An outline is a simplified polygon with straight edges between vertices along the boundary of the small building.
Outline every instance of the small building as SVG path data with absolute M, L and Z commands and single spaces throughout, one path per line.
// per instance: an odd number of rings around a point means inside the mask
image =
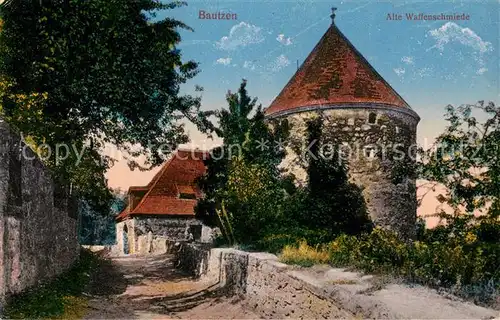
M 208 152 L 197 150 L 177 150 L 153 178 L 147 186 L 131 186 L 128 191 L 128 205 L 116 218 L 117 254 L 131 254 L 135 253 L 144 254 L 161 251 L 166 239 L 180 240 L 199 239 L 203 229 L 200 221 L 195 218 L 194 208 L 202 194 L 196 183 L 196 179 L 202 176 L 207 171 L 203 161 L 208 156 Z

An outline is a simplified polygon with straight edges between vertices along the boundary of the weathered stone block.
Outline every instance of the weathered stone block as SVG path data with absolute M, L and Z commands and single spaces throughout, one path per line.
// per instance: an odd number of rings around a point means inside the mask
M 47 281 L 64 271 L 78 258 L 79 246 L 77 239 L 77 226 L 76 213 L 68 211 L 77 209 L 66 205 L 62 208 L 56 207 L 57 201 L 54 197 L 54 190 L 57 186 L 50 172 L 37 157 L 33 151 L 22 141 L 21 136 L 0 119 L 0 299 L 3 300 L 10 295 L 22 291 L 43 281 Z

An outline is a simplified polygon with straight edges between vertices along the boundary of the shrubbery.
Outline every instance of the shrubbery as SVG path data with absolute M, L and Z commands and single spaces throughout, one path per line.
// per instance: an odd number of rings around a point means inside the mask
M 326 245 L 320 246 L 308 246 L 305 241 L 298 244 L 286 245 L 280 257 L 283 262 L 301 265 L 311 265 L 317 263 L 325 263 L 324 255 L 328 256 L 328 261 L 331 265 L 339 267 L 352 267 L 366 272 L 390 274 L 415 283 L 419 283 L 433 287 L 442 287 L 447 288 L 460 295 L 474 298 L 479 302 L 491 302 L 500 292 L 500 242 L 487 242 L 479 240 L 485 228 L 500 235 L 500 223 L 496 222 L 465 226 L 463 232 L 459 234 L 441 228 L 436 230 L 427 230 L 425 236 L 427 240 L 411 242 L 403 242 L 394 234 L 376 227 L 370 234 L 359 237 L 342 235 Z M 441 238 L 443 234 L 447 234 L 446 238 L 438 241 L 433 241 L 437 236 Z
M 280 256 L 280 261 L 287 263 L 291 263 L 299 265 L 306 267 L 311 266 L 315 264 L 321 264 L 328 263 L 330 259 L 328 250 L 325 250 L 324 246 L 320 246 L 312 247 L 308 245 L 306 241 L 301 241 L 297 246 L 293 246 L 287 245 L 283 250 Z
M 331 240 L 331 236 L 327 231 L 317 230 L 312 230 L 304 228 L 298 228 L 282 227 L 281 230 L 283 233 L 268 234 L 254 244 L 254 248 L 263 251 L 274 253 L 279 253 L 287 246 L 294 246 L 298 245 L 302 242 L 306 242 L 307 244 L 315 246 L 326 243 Z

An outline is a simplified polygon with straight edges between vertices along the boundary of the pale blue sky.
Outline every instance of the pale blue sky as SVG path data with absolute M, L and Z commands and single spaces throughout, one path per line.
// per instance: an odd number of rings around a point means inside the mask
M 184 59 L 199 61 L 201 73 L 184 88 L 190 93 L 195 84 L 205 87 L 203 95 L 203 109 L 213 109 L 225 106 L 225 94 L 228 89 L 236 90 L 242 78 L 247 78 L 249 92 L 266 107 L 280 91 L 296 70 L 297 59 L 302 63 L 330 25 L 331 6 L 338 7 L 336 23 L 340 29 L 375 68 L 405 99 L 422 117 L 418 137 L 433 136 L 442 125 L 444 106 L 448 104 L 472 103 L 481 99 L 499 102 L 499 1 L 313 1 L 198 1 L 188 1 L 188 6 L 160 13 L 157 17 L 172 16 L 184 22 L 193 28 L 195 32 L 181 31 L 183 40 L 180 46 Z M 427 14 L 454 13 L 465 13 L 471 17 L 468 21 L 402 21 L 387 21 L 388 13 L 421 13 Z M 199 10 L 210 12 L 222 12 L 237 13 L 237 20 L 199 20 Z

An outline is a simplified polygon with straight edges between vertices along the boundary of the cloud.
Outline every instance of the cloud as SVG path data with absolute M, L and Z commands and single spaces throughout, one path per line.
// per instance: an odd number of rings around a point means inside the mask
M 186 40 L 179 43 L 179 46 L 198 45 L 208 44 L 212 42 L 211 40 Z
M 278 56 L 271 66 L 271 70 L 274 72 L 276 72 L 280 70 L 289 65 L 290 65 L 290 60 L 283 54 L 279 56 Z
M 251 61 L 245 61 L 243 65 L 244 68 L 252 70 L 252 71 L 256 69 L 256 68 L 255 64 Z
M 406 64 L 409 65 L 413 65 L 414 63 L 414 58 L 410 56 L 405 56 L 403 57 L 402 57 L 401 61 Z
M 219 64 L 226 65 L 226 66 L 230 64 L 232 59 L 229 57 L 225 58 L 220 58 L 216 60 L 216 64 Z
M 463 45 L 471 48 L 481 54 L 492 50 L 492 43 L 482 40 L 474 31 L 469 28 L 463 28 L 453 22 L 448 22 L 439 28 L 429 31 L 429 33 L 436 41 L 435 47 L 442 51 L 444 50 L 444 45 L 453 42 L 457 42 Z
M 234 50 L 240 47 L 244 47 L 251 44 L 255 44 L 263 42 L 265 38 L 262 32 L 262 28 L 250 24 L 245 22 L 241 22 L 235 25 L 231 28 L 228 36 L 225 36 L 220 39 L 221 40 L 216 42 L 216 48 L 223 50 Z
M 279 34 L 277 38 L 276 39 L 277 41 L 286 46 L 287 46 L 292 44 L 291 38 L 290 37 L 286 38 L 284 34 Z
M 488 69 L 483 67 L 479 69 L 478 69 L 476 73 L 479 75 L 481 75 L 488 71 Z
M 415 75 L 417 75 L 421 78 L 423 78 L 431 75 L 432 71 L 432 69 L 427 67 L 419 69 L 415 73 Z
M 400 77 L 404 75 L 405 73 L 405 69 L 403 68 L 396 68 L 392 70 Z

